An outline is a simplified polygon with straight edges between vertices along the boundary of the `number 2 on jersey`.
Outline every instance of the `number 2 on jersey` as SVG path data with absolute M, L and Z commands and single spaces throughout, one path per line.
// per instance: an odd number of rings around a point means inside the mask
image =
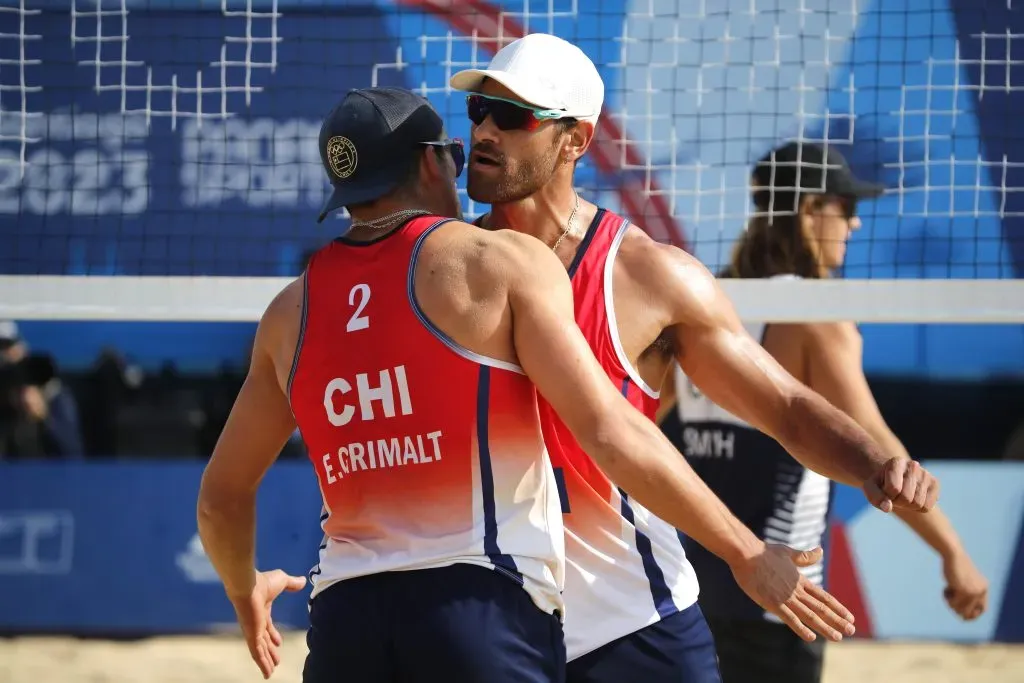
M 370 287 L 366 284 L 357 284 L 349 291 L 348 302 L 350 306 L 355 306 L 356 308 L 352 316 L 348 321 L 346 325 L 346 332 L 352 332 L 369 328 L 369 317 L 362 315 L 363 311 L 368 303 L 371 294 Z M 357 295 L 359 300 L 356 303 Z

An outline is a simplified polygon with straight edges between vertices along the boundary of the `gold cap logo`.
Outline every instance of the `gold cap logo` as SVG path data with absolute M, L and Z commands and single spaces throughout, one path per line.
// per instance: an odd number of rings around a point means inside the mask
M 329 165 L 334 174 L 341 179 L 347 178 L 355 172 L 358 162 L 358 154 L 355 146 L 348 138 L 341 136 L 334 136 L 327 141 L 327 156 Z

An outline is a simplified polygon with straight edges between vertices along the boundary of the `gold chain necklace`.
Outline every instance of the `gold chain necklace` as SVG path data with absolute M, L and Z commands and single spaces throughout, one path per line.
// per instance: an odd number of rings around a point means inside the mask
M 558 247 L 571 230 L 573 226 L 574 220 L 580 205 L 580 200 L 578 194 L 574 192 L 575 198 L 574 207 L 569 217 L 565 228 L 555 243 L 552 247 L 552 251 L 557 251 Z

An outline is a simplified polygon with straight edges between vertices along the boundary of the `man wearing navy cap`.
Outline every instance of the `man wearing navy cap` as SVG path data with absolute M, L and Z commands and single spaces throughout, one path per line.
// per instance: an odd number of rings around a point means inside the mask
M 353 91 L 329 113 L 321 129 L 318 143 L 323 165 L 334 188 L 317 219 L 321 223 L 330 212 L 347 206 L 354 220 L 353 229 L 361 225 L 359 217 L 379 207 L 402 203 L 427 205 L 418 194 L 426 186 L 421 181 L 419 163 L 423 156 L 413 153 L 431 148 L 438 152 L 448 151 L 455 166 L 456 176 L 460 175 L 465 159 L 461 141 L 445 138 L 442 119 L 426 100 L 408 91 L 395 88 L 371 88 Z M 435 213 L 444 216 L 461 217 L 461 206 L 455 191 L 455 176 L 449 185 L 431 195 L 439 204 Z M 372 219 L 380 225 L 382 216 Z

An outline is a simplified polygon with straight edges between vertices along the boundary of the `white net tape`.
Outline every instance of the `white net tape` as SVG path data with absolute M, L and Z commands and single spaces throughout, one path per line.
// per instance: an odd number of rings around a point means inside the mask
M 1018 280 L 872 280 L 868 281 L 728 280 L 719 281 L 743 320 L 779 322 L 855 320 L 863 322 L 908 323 L 1019 323 L 1024 321 L 1024 290 Z M 45 276 L 36 277 L 0 276 L 0 317 L 17 319 L 227 321 L 257 321 L 273 298 L 291 279 L 262 277 L 213 277 Z

